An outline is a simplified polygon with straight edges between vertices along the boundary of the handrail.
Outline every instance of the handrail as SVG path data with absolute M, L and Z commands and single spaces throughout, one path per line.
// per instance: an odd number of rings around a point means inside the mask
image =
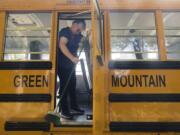
M 44 31 L 51 30 L 50 26 L 49 28 L 41 27 L 25 27 L 27 28 L 22 27 L 19 27 L 15 28 L 6 28 L 6 31 Z
M 134 53 L 138 54 L 149 53 L 158 53 L 158 51 L 144 51 L 146 52 L 142 51 L 141 52 L 131 51 L 123 51 L 125 52 L 121 51 L 117 51 L 119 52 L 110 52 L 113 53 Z
M 130 29 L 139 30 L 156 30 L 156 28 L 154 27 L 146 27 L 144 28 L 140 27 L 142 28 L 136 27 L 128 27 L 130 28 L 126 27 L 120 27 L 116 29 L 110 29 L 113 30 L 132 30 Z M 164 30 L 180 30 L 180 28 L 178 27 L 164 27 Z
M 49 54 L 49 52 L 0 52 L 0 54 Z
M 34 60 L 30 59 L 24 60 L 26 59 L 20 60 L 22 59 L 18 59 L 14 60 L 4 60 L 0 61 L 1 62 L 50 62 L 50 60 L 44 60 L 40 59 Z
M 121 51 L 117 51 L 119 52 L 112 51 L 111 53 L 135 53 L 139 54 L 148 53 L 158 53 L 158 51 L 143 51 L 139 52 L 133 51 L 123 51 L 125 52 Z M 165 53 L 179 53 L 180 55 L 180 51 L 168 51 Z
M 50 38 L 50 36 L 9 36 L 7 35 L 4 37 L 9 38 Z
M 152 35 L 139 35 L 135 34 L 137 35 L 111 35 L 111 37 L 123 37 L 121 38 L 126 37 L 138 37 L 142 38 L 146 37 L 153 38 L 157 38 L 157 35 L 156 34 Z

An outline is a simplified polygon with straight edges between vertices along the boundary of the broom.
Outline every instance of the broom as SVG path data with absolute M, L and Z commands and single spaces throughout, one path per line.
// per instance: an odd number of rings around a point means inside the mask
M 57 126 L 59 126 L 61 124 L 60 120 L 60 116 L 58 110 L 58 106 L 59 108 L 60 104 L 65 92 L 71 78 L 74 71 L 75 65 L 69 76 L 63 91 L 64 91 L 60 97 L 59 101 L 56 106 L 54 111 L 50 111 L 44 116 L 46 117 L 44 117 L 47 122 L 52 123 Z M 80 57 L 80 56 L 83 50 L 84 46 L 84 44 L 82 44 L 82 46 L 78 56 L 79 59 Z

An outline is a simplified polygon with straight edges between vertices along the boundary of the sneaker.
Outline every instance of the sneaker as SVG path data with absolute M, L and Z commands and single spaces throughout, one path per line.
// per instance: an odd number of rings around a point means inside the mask
M 72 120 L 70 119 L 73 119 L 73 115 L 71 113 L 67 112 L 61 112 L 61 116 L 60 114 L 61 118 Z
M 82 110 L 79 108 L 74 108 L 72 109 L 71 110 L 71 114 L 74 115 L 83 115 L 84 114 L 84 110 Z

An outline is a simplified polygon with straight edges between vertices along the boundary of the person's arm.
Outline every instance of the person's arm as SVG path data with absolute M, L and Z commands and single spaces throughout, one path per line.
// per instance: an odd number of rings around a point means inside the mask
M 71 54 L 72 53 L 68 50 L 67 46 L 68 40 L 66 37 L 62 37 L 60 38 L 59 47 L 64 55 L 70 59 L 70 60 L 76 64 L 79 62 L 79 59 Z

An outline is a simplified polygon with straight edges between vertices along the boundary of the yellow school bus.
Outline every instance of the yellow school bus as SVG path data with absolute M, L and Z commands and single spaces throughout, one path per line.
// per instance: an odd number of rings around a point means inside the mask
M 180 61 L 180 0 L 42 0 L 1 0 L 0 3 L 0 135 L 107 135 L 176 135 L 180 134 Z M 84 65 L 79 63 L 76 70 L 77 78 L 77 93 L 78 103 L 86 109 L 87 113 L 83 116 L 78 116 L 73 120 L 66 120 L 60 119 L 61 125 L 56 125 L 45 120 L 45 116 L 49 111 L 53 111 L 58 101 L 57 91 L 60 85 L 57 75 L 57 64 L 56 56 L 58 40 L 58 33 L 64 27 L 70 26 L 73 19 L 85 19 L 87 24 L 87 30 L 92 35 L 88 39 L 90 46 L 88 50 L 90 57 L 87 57 L 84 50 L 81 57 L 84 61 Z M 88 67 L 88 61 L 92 64 Z

